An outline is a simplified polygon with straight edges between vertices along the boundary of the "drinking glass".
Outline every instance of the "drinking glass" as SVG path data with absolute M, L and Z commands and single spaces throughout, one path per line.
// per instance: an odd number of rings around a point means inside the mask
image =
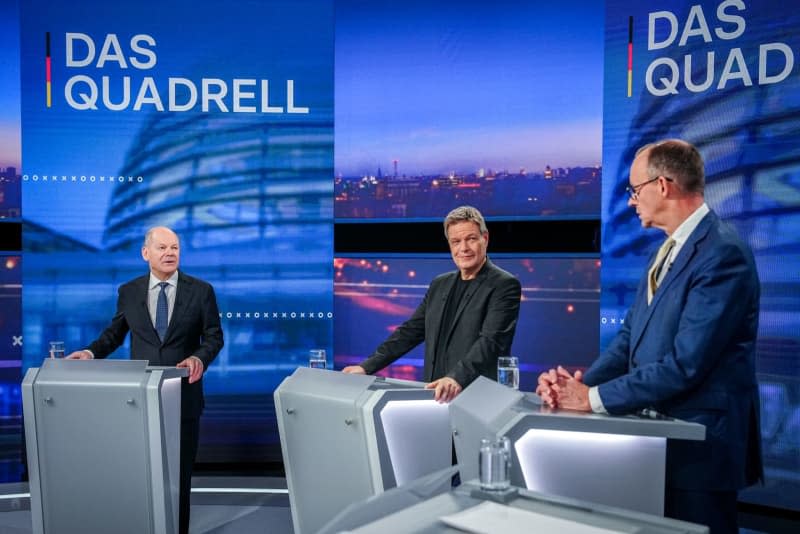
M 49 358 L 64 358 L 65 354 L 65 346 L 63 341 L 50 341 L 49 344 Z
M 514 356 L 503 356 L 498 358 L 497 371 L 497 382 L 503 385 L 505 385 L 514 389 L 519 389 L 519 375 L 518 358 Z
M 509 488 L 510 484 L 510 464 L 511 466 L 510 441 L 505 435 L 494 440 L 490 439 L 482 439 L 481 442 L 479 462 L 479 479 L 481 489 L 491 491 L 501 491 Z
M 309 368 L 327 369 L 326 353 L 325 349 L 313 349 L 309 351 Z

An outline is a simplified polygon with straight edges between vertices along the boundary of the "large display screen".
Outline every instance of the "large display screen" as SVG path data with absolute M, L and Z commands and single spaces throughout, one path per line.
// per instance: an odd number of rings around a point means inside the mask
M 0 434 L 0 482 L 19 480 L 21 473 L 20 455 L 21 443 L 21 419 L 20 364 L 22 348 L 21 319 L 21 293 L 22 267 L 19 251 L 3 251 L 0 244 L 0 417 L 4 421 L 3 430 Z M 19 79 L 19 8 L 17 0 L 0 3 L 0 66 L 4 74 L 5 83 L 0 83 L 0 226 L 1 244 L 8 241 L 6 236 L 12 233 L 8 228 L 8 224 L 19 220 L 21 208 L 20 177 L 19 172 L 21 159 L 19 122 L 20 104 L 19 84 L 14 81 Z
M 199 461 L 280 459 L 276 426 L 264 424 L 262 414 L 271 412 L 271 392 L 311 347 L 332 347 L 333 181 L 333 3 L 329 0 L 250 2 L 157 2 L 113 3 L 97 0 L 76 4 L 34 0 L 20 4 L 21 66 L 22 196 L 24 211 L 23 369 L 40 363 L 50 340 L 64 340 L 68 352 L 84 347 L 99 335 L 114 314 L 117 290 L 122 283 L 148 272 L 140 252 L 146 228 L 162 224 L 173 228 L 181 238 L 181 270 L 211 283 L 216 290 L 226 345 L 204 376 L 208 416 L 203 423 Z M 113 357 L 130 357 L 127 341 Z
M 795 51 L 800 50 L 800 14 L 779 1 L 745 2 L 688 1 L 642 2 L 615 0 L 606 2 L 605 80 L 602 218 L 603 254 L 600 343 L 609 343 L 632 300 L 648 258 L 665 236 L 662 231 L 641 229 L 635 210 L 627 206 L 628 173 L 636 150 L 647 143 L 666 138 L 680 138 L 696 143 L 706 163 L 705 201 L 723 219 L 733 226 L 754 252 L 761 283 L 761 307 L 756 362 L 760 387 L 763 448 L 767 483 L 747 490 L 745 500 L 798 510 L 800 481 L 800 392 L 798 348 L 800 344 L 800 175 L 800 157 L 796 148 L 800 139 L 800 84 Z
M 3 81 L 0 85 L 0 223 L 19 219 L 20 215 L 21 201 L 19 173 L 21 158 L 20 135 L 20 87 L 18 82 L 20 65 L 19 48 L 19 25 L 18 0 L 0 2 L 0 67 L 3 73 Z
M 519 318 L 511 353 L 520 360 L 520 389 L 534 391 L 538 374 L 558 364 L 581 368 L 587 366 L 597 357 L 599 298 L 599 259 L 590 257 L 564 257 L 491 255 L 492 263 L 518 277 L 523 287 Z M 357 364 L 370 355 L 393 330 L 410 316 L 423 299 L 429 284 L 437 275 L 456 270 L 449 254 L 437 255 L 424 255 L 337 257 L 335 261 L 334 306 L 337 319 L 337 330 L 334 343 L 336 368 Z M 422 344 L 378 374 L 399 378 L 421 381 L 424 362 Z
M 8 481 L 18 481 L 21 474 L 20 451 L 22 443 L 20 419 L 21 409 L 21 391 L 19 362 L 22 348 L 21 321 L 21 287 L 22 269 L 20 256 L 0 255 L 0 338 L 2 344 L 0 350 L 0 418 L 3 422 L 3 430 L 0 436 L 0 483 Z
M 347 221 L 436 219 L 462 203 L 480 206 L 486 218 L 597 217 L 599 211 L 602 103 L 602 2 L 579 0 L 556 3 L 521 0 L 432 2 L 420 0 L 406 2 L 341 0 L 336 2 L 336 102 L 335 217 Z

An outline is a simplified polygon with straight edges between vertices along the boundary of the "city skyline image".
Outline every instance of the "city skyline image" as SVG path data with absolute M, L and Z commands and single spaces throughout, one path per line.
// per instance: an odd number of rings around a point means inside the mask
M 484 176 L 476 182 L 487 188 L 486 178 L 516 175 L 529 180 L 549 168 L 597 168 L 601 165 L 602 55 L 602 6 L 594 2 L 570 0 L 571 9 L 515 0 L 505 0 L 489 5 L 477 1 L 431 3 L 412 1 L 399 6 L 388 1 L 370 2 L 347 0 L 336 3 L 336 46 L 335 169 L 337 181 L 355 181 L 380 174 L 387 184 L 402 178 Z M 581 192 L 591 206 L 562 209 L 575 200 L 574 195 L 549 197 L 556 205 L 546 209 L 489 212 L 486 216 L 540 216 L 552 211 L 567 215 L 599 214 L 599 180 L 595 190 Z M 345 205 L 337 188 L 336 218 L 403 216 L 399 213 L 372 210 L 372 215 L 359 214 Z M 535 194 L 535 190 L 512 192 L 508 195 Z

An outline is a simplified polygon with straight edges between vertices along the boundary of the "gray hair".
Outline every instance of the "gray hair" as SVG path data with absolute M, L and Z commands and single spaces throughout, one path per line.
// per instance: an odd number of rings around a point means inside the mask
M 148 247 L 152 241 L 152 237 L 154 232 L 159 229 L 163 229 L 167 230 L 175 235 L 180 244 L 180 237 L 170 228 L 163 226 L 156 226 L 154 227 L 150 227 L 146 232 L 143 243 L 143 247 Z
M 690 143 L 677 139 L 667 139 L 643 146 L 636 153 L 637 157 L 646 151 L 648 176 L 652 179 L 662 176 L 670 178 L 685 192 L 702 194 L 704 190 L 705 180 L 703 159 L 696 147 Z
M 483 216 L 479 211 L 479 210 L 471 206 L 464 205 L 456 208 L 449 212 L 444 221 L 444 229 L 445 237 L 449 239 L 448 232 L 449 226 L 462 222 L 473 222 L 477 224 L 482 235 L 488 232 Z

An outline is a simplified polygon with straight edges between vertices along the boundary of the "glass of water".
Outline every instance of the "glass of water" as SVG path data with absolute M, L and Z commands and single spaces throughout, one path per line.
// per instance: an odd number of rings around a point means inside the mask
M 63 341 L 50 341 L 49 344 L 49 358 L 64 358 L 65 354 L 65 346 Z
M 325 349 L 313 349 L 309 351 L 309 368 L 327 369 L 326 353 Z
M 481 489 L 491 491 L 501 491 L 509 488 L 510 484 L 510 474 L 511 458 L 510 441 L 505 435 L 496 439 L 482 439 L 481 443 L 479 459 L 479 479 Z
M 519 389 L 519 373 L 518 358 L 514 356 L 503 356 L 498 358 L 497 377 L 497 382 L 503 385 L 505 385 L 514 389 Z

